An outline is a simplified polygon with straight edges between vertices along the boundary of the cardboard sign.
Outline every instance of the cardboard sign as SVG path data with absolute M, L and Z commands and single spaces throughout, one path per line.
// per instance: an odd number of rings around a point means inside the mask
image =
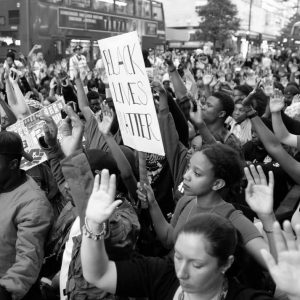
M 116 36 L 98 41 L 110 88 L 124 144 L 139 151 L 157 154 L 164 155 L 164 150 L 158 121 L 151 90 L 141 50 L 137 32 L 131 32 L 122 35 Z
M 59 128 L 62 124 L 62 120 L 60 111 L 64 106 L 64 100 L 58 100 L 52 104 L 29 116 L 8 127 L 6 131 L 12 131 L 17 133 L 21 136 L 23 143 L 24 150 L 28 153 L 33 157 L 33 161 L 30 162 L 22 158 L 21 164 L 21 168 L 24 170 L 32 169 L 31 168 L 38 165 L 47 160 L 46 154 L 41 148 L 38 142 L 39 137 L 44 136 L 43 126 L 45 122 L 39 119 L 42 111 L 46 115 L 51 116 Z M 59 134 L 58 139 L 62 138 Z

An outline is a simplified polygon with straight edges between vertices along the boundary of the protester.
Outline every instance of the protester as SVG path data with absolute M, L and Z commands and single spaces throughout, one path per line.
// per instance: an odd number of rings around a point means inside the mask
M 43 261 L 44 255 L 44 244 L 49 230 L 52 223 L 53 213 L 51 206 L 44 194 L 37 185 L 32 178 L 26 175 L 25 171 L 20 169 L 21 160 L 23 156 L 27 159 L 31 159 L 24 151 L 21 138 L 16 133 L 2 131 L 0 134 L 0 203 L 1 207 L 0 218 L 1 222 L 0 239 L 1 246 L 0 253 L 0 290 L 3 295 L 0 299 L 37 299 L 41 296 L 38 287 L 34 285 L 38 278 Z
M 0 196 L 3 207 L 0 214 L 3 230 L 0 254 L 0 299 L 79 299 L 83 294 L 89 299 L 116 299 L 120 296 L 147 297 L 151 299 L 188 299 L 223 296 L 223 300 L 238 299 L 271 299 L 265 292 L 254 292 L 251 288 L 274 292 L 274 288 L 266 267 L 277 283 L 276 297 L 282 292 L 292 299 L 299 297 L 298 290 L 288 282 L 298 285 L 296 270 L 289 259 L 297 266 L 298 248 L 292 241 L 290 225 L 284 225 L 289 250 L 280 246 L 283 241 L 277 225 L 271 227 L 276 218 L 282 222 L 281 211 L 292 218 L 293 227 L 298 237 L 297 225 L 300 219 L 298 189 L 300 171 L 299 158 L 300 114 L 299 59 L 297 54 L 288 51 L 279 53 L 250 54 L 245 58 L 239 53 L 224 51 L 209 54 L 208 49 L 159 51 L 155 49 L 143 49 L 142 56 L 146 67 L 165 155 L 154 154 L 151 147 L 144 153 L 137 151 L 121 133 L 131 122 L 120 119 L 122 113 L 116 104 L 116 90 L 110 90 L 111 79 L 104 69 L 108 61 L 100 54 L 88 63 L 81 45 L 75 45 L 74 51 L 55 61 L 46 61 L 45 49 L 37 43 L 26 56 L 9 50 L 0 68 L 0 116 L 1 120 L 0 153 L 2 169 L 0 176 Z M 98 270 L 98 258 L 102 261 L 104 252 L 102 241 L 90 241 L 81 229 L 86 215 L 87 229 L 96 234 L 106 231 L 96 223 L 108 218 L 112 211 L 100 213 L 97 208 L 102 199 L 95 200 L 94 215 L 89 208 L 85 213 L 88 200 L 100 192 L 92 191 L 93 175 L 101 173 L 101 180 L 109 181 L 105 169 L 117 175 L 117 192 L 115 206 L 120 198 L 131 205 L 118 207 L 110 219 L 110 236 L 105 241 L 110 261 L 104 260 L 109 269 Z M 206 261 L 207 272 L 200 279 L 194 266 L 187 261 L 192 257 Z M 175 261 L 169 258 L 146 258 L 140 255 L 164 257 L 175 245 Z M 221 292 L 223 282 L 228 282 L 228 294 Z M 278 275 L 284 264 L 288 269 L 284 276 Z M 21 129 L 23 147 L 19 137 L 12 132 Z M 140 101 L 138 94 L 132 89 L 133 101 Z M 29 135 L 40 144 L 32 145 L 28 140 Z M 38 297 L 40 275 L 43 295 Z M 31 158 L 23 151 L 25 147 L 31 151 Z M 245 287 L 241 286 L 232 279 L 234 275 Z M 41 192 L 30 176 L 35 180 L 45 193 Z M 115 247 L 121 250 L 115 259 Z M 144 125 L 141 121 L 139 130 L 144 131 Z M 221 255 L 216 251 L 220 248 L 225 249 Z M 270 251 L 277 264 L 265 251 Z M 87 282 L 83 275 L 100 289 Z M 60 111 L 62 102 L 68 105 Z M 248 265 L 259 266 L 254 271 Z M 21 159 L 22 154 L 32 161 Z M 83 253 L 80 259 L 81 238 Z M 36 123 L 42 126 L 33 130 Z M 103 271 L 113 272 L 104 276 Z M 25 193 L 17 193 L 21 187 Z M 216 232 L 221 236 L 215 239 Z
M 234 260 L 234 253 L 237 242 L 236 232 L 232 224 L 225 219 L 214 214 L 201 214 L 187 221 L 180 229 L 175 240 L 175 248 L 174 263 L 171 258 L 162 259 L 158 258 L 139 258 L 117 262 L 109 260 L 105 250 L 103 238 L 106 231 L 103 225 L 120 202 L 114 202 L 115 186 L 115 175 L 109 176 L 108 170 L 103 170 L 100 185 L 98 176 L 96 177 L 92 194 L 90 198 L 86 212 L 86 225 L 92 233 L 101 232 L 100 240 L 96 241 L 84 233 L 81 251 L 81 257 L 84 275 L 87 280 L 100 288 L 117 295 L 133 297 L 147 297 L 151 299 L 190 299 L 206 297 L 211 299 L 215 298 L 226 299 L 273 299 L 263 292 L 259 292 L 244 288 L 225 275 Z M 95 211 L 100 212 L 95 215 Z

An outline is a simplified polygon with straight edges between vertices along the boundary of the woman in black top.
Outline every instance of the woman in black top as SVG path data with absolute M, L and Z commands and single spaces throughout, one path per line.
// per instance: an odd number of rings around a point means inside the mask
M 233 300 L 260 300 L 273 299 L 267 294 L 242 287 L 232 280 L 227 278 L 225 274 L 230 267 L 234 260 L 234 254 L 237 242 L 237 236 L 236 231 L 229 221 L 220 216 L 212 214 L 199 214 L 183 225 L 176 238 L 174 262 L 169 258 L 147 258 L 141 257 L 121 262 L 110 261 L 107 256 L 103 240 L 106 235 L 106 228 L 105 223 L 109 218 L 115 208 L 119 205 L 120 201 L 114 201 L 115 187 L 115 175 L 109 176 L 108 171 L 104 169 L 101 174 L 101 185 L 99 185 L 99 175 L 96 176 L 92 195 L 90 197 L 86 212 L 85 224 L 81 250 L 81 255 L 83 274 L 86 280 L 103 290 L 120 296 L 137 297 L 147 297 L 151 300 Z

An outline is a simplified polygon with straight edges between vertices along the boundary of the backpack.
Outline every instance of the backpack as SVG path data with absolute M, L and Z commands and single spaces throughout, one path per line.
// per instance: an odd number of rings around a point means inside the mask
M 136 243 L 136 242 L 140 228 L 138 217 L 134 209 L 128 200 L 121 198 L 123 202 L 114 212 L 109 221 L 109 236 L 105 241 L 106 250 L 110 260 L 121 260 L 130 258 Z M 83 276 L 80 255 L 80 251 L 82 236 L 80 235 L 72 238 L 74 243 L 72 253 L 72 259 L 69 268 L 67 285 L 64 293 L 68 296 L 68 300 L 116 300 L 120 298 L 99 289 L 86 281 Z M 115 198 L 120 200 L 120 197 Z

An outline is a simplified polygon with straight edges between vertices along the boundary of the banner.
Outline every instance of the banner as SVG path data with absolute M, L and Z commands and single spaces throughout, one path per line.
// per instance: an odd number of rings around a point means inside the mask
M 164 150 L 158 121 L 151 90 L 141 50 L 138 36 L 136 31 L 98 41 L 109 84 L 124 144 L 139 151 L 157 154 L 164 155 Z
M 18 133 L 22 138 L 24 150 L 28 153 L 33 157 L 33 161 L 30 162 L 22 158 L 21 164 L 21 168 L 24 170 L 32 169 L 31 168 L 38 165 L 47 160 L 46 154 L 41 148 L 38 142 L 39 137 L 44 136 L 43 126 L 45 122 L 39 119 L 41 112 L 52 117 L 58 128 L 62 125 L 62 120 L 60 111 L 64 106 L 64 100 L 57 100 L 56 102 L 27 117 L 8 127 L 6 131 L 10 131 Z M 59 134 L 58 139 L 62 138 Z

